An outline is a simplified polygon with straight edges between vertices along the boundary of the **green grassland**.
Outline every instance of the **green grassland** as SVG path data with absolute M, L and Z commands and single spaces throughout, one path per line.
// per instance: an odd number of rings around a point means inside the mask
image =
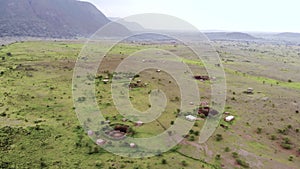
M 221 124 L 229 128 L 218 127 L 214 135 L 204 144 L 198 144 L 198 136 L 205 119 L 196 122 L 187 137 L 176 147 L 167 152 L 151 158 L 135 159 L 116 156 L 99 147 L 89 138 L 80 125 L 75 112 L 72 97 L 72 79 L 74 65 L 83 45 L 81 41 L 33 41 L 16 43 L 0 47 L 0 143 L 0 168 L 116 168 L 140 169 L 183 168 L 246 168 L 249 164 L 250 168 L 295 168 L 300 165 L 299 161 L 300 137 L 300 116 L 299 112 L 300 81 L 299 77 L 294 75 L 299 72 L 299 64 L 298 47 L 279 47 L 270 45 L 260 46 L 256 44 L 238 44 L 227 42 L 218 42 L 214 43 L 221 56 L 225 68 L 227 80 L 227 97 L 226 110 L 237 117 L 234 122 L 228 124 L 222 120 Z M 149 109 L 149 101 L 148 94 L 151 90 L 158 89 L 164 91 L 168 99 L 168 104 L 165 110 L 157 120 L 139 127 L 135 126 L 132 122 L 124 122 L 114 106 L 111 96 L 111 83 L 103 83 L 101 79 L 96 79 L 96 97 L 100 108 L 106 118 L 113 124 L 120 123 L 128 125 L 135 131 L 134 137 L 151 137 L 160 133 L 171 126 L 177 115 L 180 101 L 179 89 L 174 79 L 164 72 L 158 73 L 154 70 L 145 70 L 134 80 L 139 80 L 149 85 L 143 87 L 135 88 L 130 91 L 130 98 L 135 108 L 142 111 Z M 122 43 L 113 49 L 104 60 L 99 76 L 110 76 L 116 65 L 122 61 L 127 55 L 139 50 L 151 47 L 168 50 L 179 55 L 186 55 L 190 53 L 182 52 L 184 47 L 165 44 L 160 45 L 154 44 L 149 45 L 131 44 Z M 205 82 L 198 82 L 201 99 L 206 100 L 210 98 L 210 84 Z M 182 60 L 193 67 L 198 67 L 195 71 L 200 74 L 206 74 L 203 64 L 190 58 Z M 249 87 L 254 88 L 254 94 L 248 95 L 242 92 Z M 252 47 L 262 51 L 252 51 Z M 269 64 L 276 64 L 276 69 Z M 243 46 L 237 49 L 236 45 Z

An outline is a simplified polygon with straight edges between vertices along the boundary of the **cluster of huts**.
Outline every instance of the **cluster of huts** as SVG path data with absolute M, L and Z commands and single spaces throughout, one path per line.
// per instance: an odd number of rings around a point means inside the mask
M 198 115 L 202 115 L 206 116 L 206 117 L 210 115 L 210 116 L 214 116 L 220 113 L 218 111 L 213 109 L 209 106 L 208 102 L 205 101 L 200 103 L 198 111 Z M 225 116 L 224 121 L 229 122 L 233 121 L 235 118 L 232 114 L 231 116 L 229 112 L 224 112 Z M 191 115 L 187 115 L 186 117 L 185 115 L 186 120 L 191 121 L 195 121 L 199 119 L 200 119 L 195 116 Z

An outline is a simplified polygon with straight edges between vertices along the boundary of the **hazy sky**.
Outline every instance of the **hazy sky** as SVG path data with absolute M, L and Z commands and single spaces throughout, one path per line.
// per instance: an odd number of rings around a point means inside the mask
M 91 2 L 95 5 L 108 17 L 124 17 L 135 14 L 148 13 L 161 13 L 175 16 L 185 20 L 196 26 L 199 30 L 218 30 L 241 31 L 290 32 L 300 32 L 300 0 L 84 0 Z

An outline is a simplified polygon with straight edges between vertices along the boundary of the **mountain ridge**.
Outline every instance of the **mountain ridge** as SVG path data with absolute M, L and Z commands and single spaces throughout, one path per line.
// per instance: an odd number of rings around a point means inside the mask
M 23 36 L 42 37 L 65 38 L 83 36 L 89 36 L 96 32 L 100 28 L 111 22 L 107 17 L 92 4 L 88 2 L 73 0 L 0 0 L 0 37 L 9 36 Z M 130 31 L 121 25 L 117 25 L 115 29 L 119 32 L 127 33 Z

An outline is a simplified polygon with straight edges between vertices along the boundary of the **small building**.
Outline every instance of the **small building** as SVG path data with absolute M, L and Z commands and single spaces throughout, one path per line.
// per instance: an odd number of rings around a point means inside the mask
M 206 81 L 210 80 L 209 76 L 194 76 L 194 79 L 199 80 Z
M 87 136 L 93 136 L 94 134 L 95 133 L 91 130 L 88 130 L 87 134 L 89 135 Z
M 136 144 L 135 143 L 131 143 L 128 145 L 132 148 L 135 148 L 136 146 Z
M 142 121 L 138 121 L 134 124 L 137 126 L 142 126 L 144 123 Z
M 214 116 L 220 113 L 218 111 L 213 109 L 208 106 L 203 106 L 205 107 L 200 107 L 198 111 L 198 114 L 202 114 L 206 116 L 211 115 L 209 116 Z
M 249 94 L 253 94 L 254 90 L 253 88 L 249 88 L 245 91 L 244 92 L 244 93 Z
M 96 142 L 97 145 L 104 145 L 106 141 L 102 139 L 97 139 Z
M 102 82 L 107 83 L 109 82 L 109 79 L 103 79 Z
M 200 103 L 200 106 L 204 107 L 208 106 L 208 102 L 206 101 L 204 101 Z
M 198 111 L 198 114 L 205 114 L 203 115 L 208 116 L 210 111 L 210 107 L 208 106 L 201 106 Z
M 230 122 L 234 120 L 236 118 L 233 116 L 227 116 L 227 118 L 226 116 L 224 120 L 227 122 Z
M 194 121 L 197 120 L 197 117 L 191 115 L 187 115 L 189 116 L 186 116 L 186 120 L 190 121 Z

